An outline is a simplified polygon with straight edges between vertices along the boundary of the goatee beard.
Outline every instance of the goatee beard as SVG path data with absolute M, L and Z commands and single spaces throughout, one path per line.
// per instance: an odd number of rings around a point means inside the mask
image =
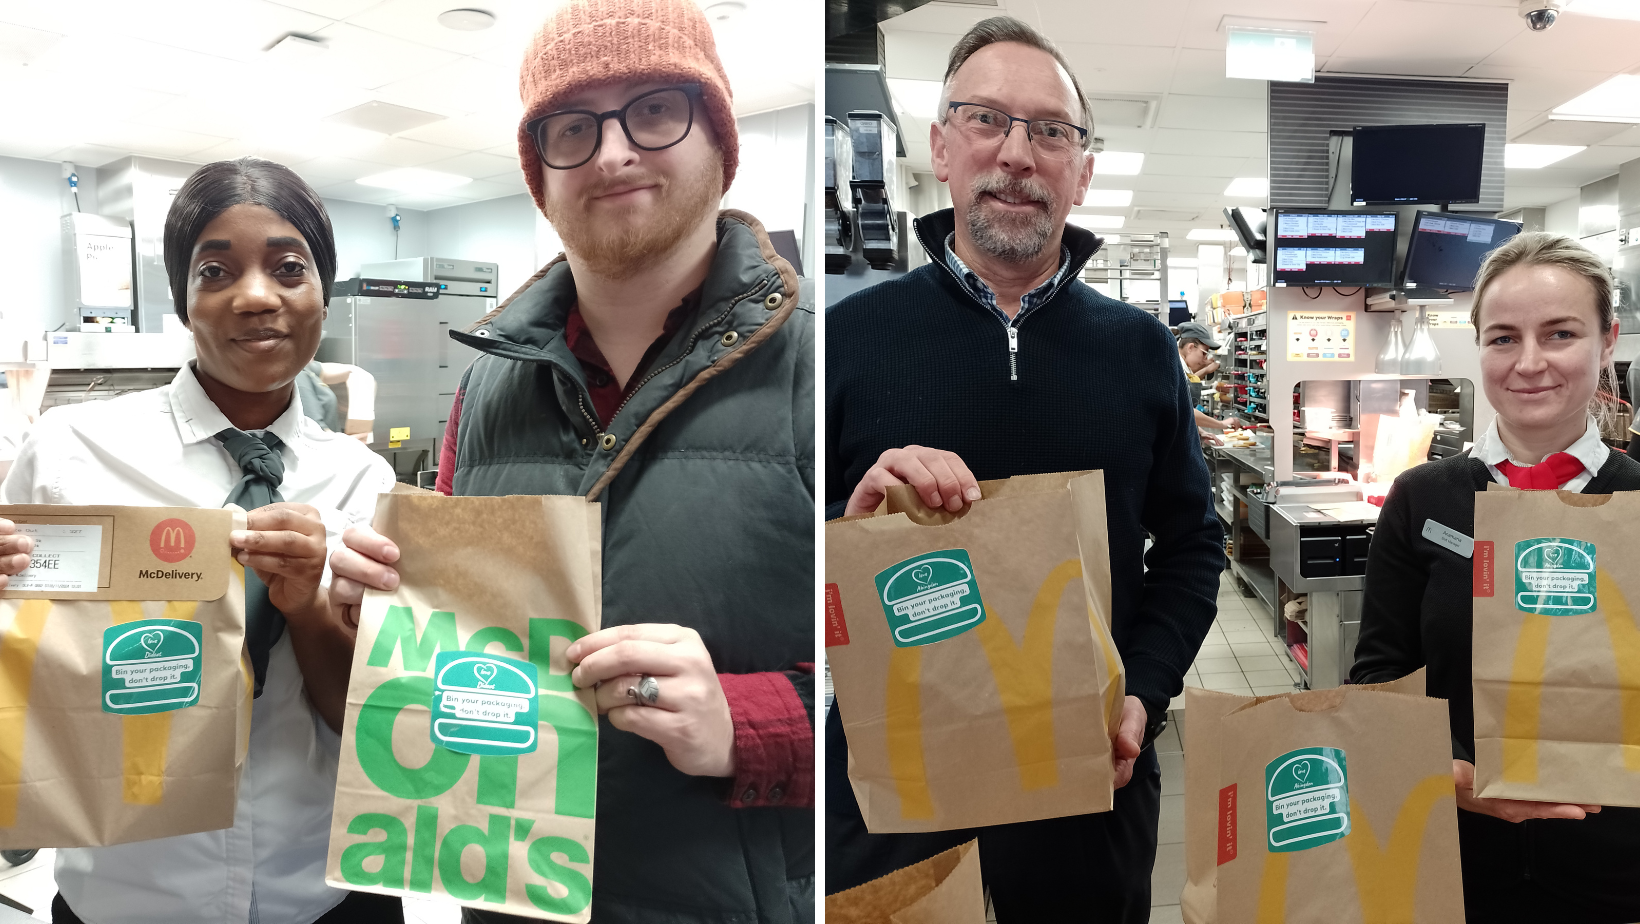
M 977 176 L 971 186 L 971 197 L 965 216 L 971 238 L 980 250 L 1004 262 L 1025 263 L 1038 257 L 1054 232 L 1052 215 L 1056 209 L 1056 200 L 1051 191 L 1033 180 L 1012 178 L 999 174 Z M 1002 213 L 987 209 L 982 202 L 984 194 L 1004 195 L 1010 198 L 1034 201 L 1043 206 L 1024 214 Z
M 566 252 L 594 274 L 616 280 L 631 278 L 674 249 L 707 214 L 715 212 L 722 195 L 723 160 L 716 148 L 695 172 L 674 178 L 646 171 L 626 175 L 586 190 L 578 203 L 565 204 L 544 196 L 543 212 L 563 240 Z M 636 182 L 658 185 L 657 206 L 646 216 L 635 214 L 638 206 L 603 210 L 595 219 L 587 204 L 602 191 Z

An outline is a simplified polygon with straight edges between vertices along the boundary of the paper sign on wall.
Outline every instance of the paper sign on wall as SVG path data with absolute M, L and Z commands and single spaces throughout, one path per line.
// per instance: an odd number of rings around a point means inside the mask
M 1326 361 L 1349 362 L 1355 359 L 1355 342 L 1357 335 L 1353 312 L 1337 311 L 1289 311 L 1288 315 L 1287 336 L 1287 358 L 1292 361 Z

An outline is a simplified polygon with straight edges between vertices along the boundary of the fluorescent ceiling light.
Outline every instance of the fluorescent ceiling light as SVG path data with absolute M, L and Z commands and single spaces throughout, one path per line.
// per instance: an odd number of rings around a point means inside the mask
M 1233 231 L 1225 229 L 1202 229 L 1198 228 L 1190 231 L 1187 236 L 1187 240 L 1202 241 L 1233 241 L 1237 239 Z
M 1226 78 L 1232 78 L 1314 83 L 1313 35 L 1305 32 L 1257 31 L 1232 28 L 1228 32 L 1226 48 Z
M 1103 239 L 1106 245 L 1113 245 L 1121 243 L 1121 235 L 1113 233 L 1105 235 Z
M 1094 155 L 1094 173 L 1101 175 L 1138 175 L 1141 171 L 1145 155 L 1141 153 L 1106 151 Z
M 1082 205 L 1093 207 L 1126 207 L 1130 205 L 1133 197 L 1133 190 L 1087 189 Z
M 938 116 L 939 100 L 943 84 L 939 81 L 898 78 L 887 78 L 890 93 L 897 110 L 904 114 L 933 121 Z
M 1557 162 L 1586 149 L 1586 146 L 1578 145 L 1510 144 L 1505 144 L 1505 167 L 1512 169 L 1532 169 L 1541 168 Z
M 1268 193 L 1269 183 L 1267 178 L 1251 178 L 1244 177 L 1234 179 L 1226 189 L 1224 195 L 1232 197 L 1245 198 L 1265 198 Z
M 1640 4 L 1632 0 L 1573 0 L 1565 12 L 1602 18 L 1640 20 Z
M 407 192 L 433 192 L 458 187 L 472 182 L 472 178 L 418 168 L 401 168 L 357 179 L 357 184 Z
M 1199 262 L 1197 258 L 1174 258 L 1170 257 L 1167 261 L 1167 267 L 1175 269 L 1192 268 L 1196 268 Z
M 1071 223 L 1091 230 L 1120 229 L 1125 223 L 1125 217 L 1121 216 L 1090 214 L 1070 214 L 1067 219 Z
M 1640 122 L 1640 76 L 1621 74 L 1551 111 L 1550 119 L 1621 122 Z

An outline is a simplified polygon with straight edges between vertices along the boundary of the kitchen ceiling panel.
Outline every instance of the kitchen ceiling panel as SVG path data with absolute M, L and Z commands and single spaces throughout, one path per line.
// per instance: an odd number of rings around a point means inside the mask
M 1268 105 L 1263 99 L 1236 99 L 1169 94 L 1163 104 L 1157 124 L 1158 129 L 1210 130 L 1232 132 L 1268 132 Z

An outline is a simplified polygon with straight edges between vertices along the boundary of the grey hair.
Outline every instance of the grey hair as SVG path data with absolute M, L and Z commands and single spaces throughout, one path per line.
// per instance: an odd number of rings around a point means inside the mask
M 943 82 L 937 120 L 942 124 L 946 123 L 949 112 L 950 86 L 955 74 L 975 52 L 988 45 L 1001 42 L 1016 42 L 1049 53 L 1070 78 L 1081 112 L 1082 126 L 1088 130 L 1083 142 L 1084 151 L 1094 139 L 1094 121 L 1090 103 L 1069 63 L 1054 43 L 1029 24 L 1010 16 L 996 16 L 979 22 L 960 38 L 952 48 Z
M 1480 337 L 1480 315 L 1487 292 L 1503 273 L 1518 266 L 1556 266 L 1582 277 L 1590 287 L 1600 333 L 1609 334 L 1615 319 L 1614 285 L 1611 273 L 1599 256 L 1578 241 L 1566 235 L 1544 232 L 1522 232 L 1487 255 L 1476 277 L 1470 323 L 1475 327 L 1477 343 Z M 1610 429 L 1620 399 L 1614 365 L 1609 362 L 1598 374 L 1596 391 L 1589 408 L 1604 432 Z

